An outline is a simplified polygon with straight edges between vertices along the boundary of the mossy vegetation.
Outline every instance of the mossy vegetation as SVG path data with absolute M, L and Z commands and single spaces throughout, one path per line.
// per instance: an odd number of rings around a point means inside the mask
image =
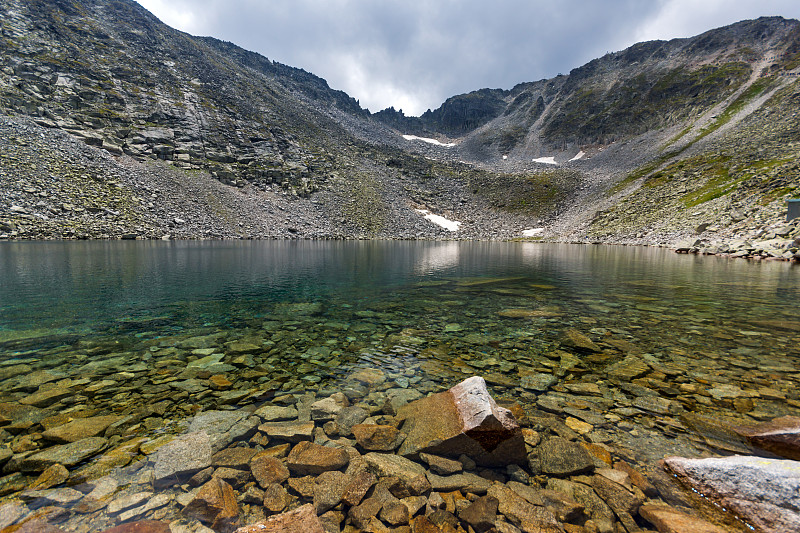
M 376 235 L 384 228 L 388 209 L 380 194 L 380 189 L 376 180 L 366 172 L 357 171 L 350 174 L 345 181 L 346 192 L 341 208 L 346 224 L 351 225 L 371 235 Z
M 745 82 L 752 71 L 748 64 L 736 61 L 717 66 L 708 64 L 695 69 L 682 67 L 659 73 L 641 74 L 619 81 L 608 87 L 583 87 L 573 92 L 564 102 L 560 113 L 545 127 L 545 133 L 552 138 L 570 141 L 587 140 L 601 142 L 609 142 L 625 136 L 638 134 L 664 125 L 666 120 L 676 121 L 707 108 L 733 92 Z
M 682 147 L 662 154 L 661 156 L 630 173 L 622 180 L 609 190 L 609 194 L 616 194 L 639 179 L 647 177 L 644 183 L 651 188 L 669 181 L 670 170 L 665 168 L 663 172 L 654 173 L 669 161 L 679 156 L 690 147 L 728 123 L 751 102 L 774 84 L 775 77 L 767 77 L 756 81 L 734 100 L 711 124 L 700 130 L 697 136 L 692 139 Z M 706 199 L 699 203 L 724 195 L 731 190 L 715 187 L 713 190 L 699 196 Z M 691 124 L 670 140 L 662 147 L 662 151 L 685 136 L 694 128 Z
M 733 117 L 745 108 L 745 106 L 771 86 L 774 81 L 774 76 L 768 78 L 764 78 L 755 82 L 729 105 L 716 119 L 712 124 L 702 129 L 697 137 L 692 142 L 696 142 L 712 133 L 731 121 Z
M 515 125 L 501 131 L 499 135 L 499 139 L 497 142 L 497 147 L 499 152 L 504 154 L 509 152 L 515 148 L 521 140 L 523 140 L 528 130 L 522 125 Z
M 549 171 L 526 174 L 508 174 L 492 175 L 485 173 L 473 173 L 467 177 L 468 183 L 473 192 L 487 199 L 492 206 L 503 209 L 510 212 L 539 217 L 549 214 L 576 189 L 582 179 L 580 173 L 573 170 L 555 169 Z

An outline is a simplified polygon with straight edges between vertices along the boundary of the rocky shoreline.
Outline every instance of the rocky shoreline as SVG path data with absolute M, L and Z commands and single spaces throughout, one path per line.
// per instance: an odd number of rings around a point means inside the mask
M 52 445 L 43 449 L 20 445 L 2 449 L 5 477 L 0 478 L 0 491 L 7 496 L 0 506 L 0 531 L 60 533 L 66 531 L 117 533 L 347 532 L 612 533 L 643 531 L 717 533 L 746 530 L 742 523 L 718 511 L 702 511 L 703 503 L 662 473 L 638 471 L 612 445 L 590 442 L 557 417 L 543 412 L 526 412 L 519 404 L 495 402 L 481 377 L 472 377 L 445 391 L 424 396 L 415 390 L 395 386 L 381 370 L 364 369 L 351 376 L 356 387 L 333 393 L 283 394 L 257 407 L 202 411 L 182 422 L 182 432 L 151 438 L 119 438 L 124 419 L 117 416 L 62 417 L 60 425 L 49 423 L 43 435 Z M 720 487 L 717 463 L 710 470 L 702 460 L 668 458 L 665 465 L 685 481 L 720 499 L 739 516 L 763 531 L 800 524 L 795 498 L 784 493 L 800 482 L 794 461 L 752 461 L 746 485 L 722 487 L 717 495 L 708 487 Z M 786 417 L 765 426 L 740 429 L 757 446 L 797 457 L 798 418 Z M 58 387 L 32 394 L 22 405 L 45 405 L 57 399 Z M 6 430 L 35 423 L 5 408 Z M 785 476 L 765 488 L 763 481 L 782 468 Z
M 383 406 L 372 405 L 338 392 L 322 398 L 311 395 L 279 397 L 255 410 L 204 411 L 191 418 L 184 433 L 150 441 L 140 438 L 121 442 L 107 450 L 107 439 L 97 436 L 119 421 L 106 416 L 77 419 L 46 432 L 58 445 L 31 453 L 17 452 L 7 457 L 4 472 L 17 471 L 16 477 L 34 474 L 39 476 L 0 508 L 0 526 L 25 531 L 185 532 L 316 531 L 336 532 L 521 531 L 636 531 L 664 523 L 694 524 L 706 531 L 726 531 L 667 503 L 686 502 L 685 497 L 664 479 L 657 480 L 659 489 L 605 446 L 562 437 L 557 420 L 530 420 L 517 404 L 510 411 L 495 404 L 481 378 L 471 378 L 446 392 L 406 402 L 421 395 L 406 389 L 392 389 Z M 364 370 L 355 380 L 375 387 L 384 379 L 379 371 Z M 3 479 L 4 493 L 12 486 L 13 473 Z M 523 428 L 511 412 L 520 414 Z
M 227 186 L 204 171 L 179 169 L 159 161 L 139 161 L 92 147 L 57 129 L 46 129 L 24 118 L 0 117 L 0 141 L 4 195 L 0 203 L 0 241 L 35 240 L 125 239 L 138 240 L 300 239 L 501 240 L 522 240 L 592 244 L 619 244 L 667 247 L 683 252 L 741 257 L 797 260 L 800 231 L 799 221 L 786 222 L 769 219 L 722 228 L 706 223 L 689 232 L 630 236 L 612 234 L 604 237 L 574 238 L 576 216 L 584 204 L 561 207 L 563 212 L 540 219 L 491 207 L 484 200 L 470 192 L 465 181 L 440 178 L 397 186 L 396 177 L 382 176 L 376 168 L 372 183 L 358 185 L 381 191 L 381 200 L 371 208 L 348 209 L 348 196 L 354 193 L 335 180 L 305 198 L 275 184 L 260 188 L 251 184 L 240 187 Z M 419 206 L 463 223 L 455 233 L 424 219 L 416 210 Z M 525 240 L 523 230 L 538 227 L 544 229 L 540 237 Z

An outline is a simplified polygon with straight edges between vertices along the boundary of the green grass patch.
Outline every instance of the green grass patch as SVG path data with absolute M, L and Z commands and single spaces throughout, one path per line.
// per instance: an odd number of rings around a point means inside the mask
M 800 53 L 798 53 L 793 56 L 784 64 L 783 69 L 787 71 L 793 70 L 800 67 Z
M 669 148 L 669 147 L 677 142 L 691 131 L 694 125 L 689 125 L 676 135 L 665 143 L 661 148 L 662 152 Z
M 381 196 L 378 184 L 374 178 L 365 173 L 355 172 L 348 178 L 347 183 L 349 200 L 342 204 L 342 213 L 351 224 L 370 234 L 377 234 L 384 226 L 388 209 Z
M 699 169 L 705 175 L 709 176 L 705 183 L 699 187 L 683 196 L 681 201 L 685 207 L 690 208 L 720 197 L 733 192 L 746 177 L 741 177 L 735 178 L 730 175 L 730 169 L 728 163 L 730 157 L 724 156 L 717 156 L 706 161 L 706 164 Z
M 651 174 L 664 164 L 667 160 L 680 154 L 682 150 L 674 152 L 661 156 L 655 160 L 642 166 L 628 174 L 625 178 L 612 187 L 609 191 L 609 194 L 616 194 L 634 182 Z
M 693 144 L 717 130 L 726 124 L 749 103 L 767 89 L 774 80 L 774 77 L 769 77 L 757 81 L 746 90 L 729 105 L 717 118 L 712 124 L 703 128 L 697 138 L 693 140 Z
M 782 188 L 773 190 L 766 194 L 762 197 L 759 203 L 762 205 L 766 205 L 776 200 L 786 196 L 796 197 L 795 191 L 797 190 L 797 187 L 784 187 Z
M 768 171 L 773 169 L 781 165 L 788 163 L 794 162 L 795 158 L 788 158 L 765 160 L 757 161 L 750 164 L 745 168 L 761 171 Z
M 658 187 L 663 185 L 671 181 L 671 176 L 664 172 L 656 172 L 647 177 L 643 185 L 652 188 Z
M 678 156 L 698 141 L 725 125 L 751 101 L 766 90 L 774 82 L 774 77 L 769 77 L 757 81 L 732 102 L 717 118 L 712 124 L 702 129 L 699 135 L 685 146 L 662 155 L 653 161 L 642 166 L 632 172 L 609 190 L 609 194 L 616 194 L 634 182 L 655 172 L 669 160 Z M 652 187 L 665 183 L 669 174 L 661 174 L 657 177 L 650 178 L 644 183 Z M 669 141 L 662 149 L 666 149 L 688 133 L 693 127 L 689 126 Z M 704 194 L 690 201 L 695 201 L 708 195 Z M 723 191 L 718 197 L 728 193 Z M 709 198 L 698 203 L 701 203 L 714 198 Z M 714 194 L 721 192 L 717 190 Z

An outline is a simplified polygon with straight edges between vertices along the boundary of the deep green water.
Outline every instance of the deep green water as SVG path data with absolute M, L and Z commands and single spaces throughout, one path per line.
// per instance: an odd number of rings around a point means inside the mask
M 496 396 L 588 423 L 590 440 L 627 446 L 644 463 L 671 451 L 701 453 L 710 441 L 685 421 L 685 414 L 732 416 L 755 421 L 798 412 L 800 368 L 800 269 L 788 263 L 762 263 L 682 255 L 659 249 L 523 243 L 279 242 L 112 242 L 0 243 L 0 389 L 4 403 L 15 401 L 32 390 L 19 385 L 24 376 L 4 371 L 25 364 L 69 381 L 77 396 L 63 400 L 60 409 L 98 408 L 121 412 L 152 397 L 163 401 L 163 388 L 189 392 L 187 397 L 176 397 L 164 416 L 165 425 L 189 412 L 184 404 L 199 404 L 206 408 L 252 404 L 284 392 L 362 388 L 365 395 L 375 388 L 350 377 L 361 369 L 381 369 L 387 380 L 376 387 L 440 390 L 472 374 L 485 375 Z M 601 352 L 587 353 L 562 342 L 571 328 L 590 338 Z M 205 380 L 212 374 L 223 374 L 234 384 L 227 392 L 208 389 Z M 548 391 L 522 386 L 525 376 L 554 375 Z M 644 409 L 640 398 L 660 398 L 674 405 L 661 413 Z M 620 379 L 620 360 L 623 367 L 643 361 L 646 370 L 632 379 Z M 80 392 L 102 379 L 111 382 L 107 395 Z

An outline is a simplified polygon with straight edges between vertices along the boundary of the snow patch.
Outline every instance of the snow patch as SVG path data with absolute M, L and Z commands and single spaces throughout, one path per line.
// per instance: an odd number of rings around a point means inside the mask
M 539 163 L 554 165 L 555 165 L 559 164 L 555 161 L 554 157 L 550 156 L 551 157 L 544 157 L 533 159 L 532 162 Z
M 436 139 L 420 137 L 412 135 L 402 135 L 403 138 L 410 141 L 417 140 L 425 142 L 431 144 L 444 147 L 454 147 L 457 143 L 442 143 Z
M 524 238 L 525 237 L 532 237 L 537 236 L 543 233 L 544 233 L 545 229 L 543 228 L 533 228 L 531 229 L 527 229 L 522 232 Z
M 574 161 L 582 159 L 586 155 L 584 151 L 579 151 L 578 154 L 577 154 L 571 159 L 568 161 Z
M 431 212 L 427 210 L 418 209 L 414 210 L 425 217 L 424 218 L 452 232 L 458 231 L 461 224 L 461 222 L 448 220 L 444 217 L 430 213 Z

